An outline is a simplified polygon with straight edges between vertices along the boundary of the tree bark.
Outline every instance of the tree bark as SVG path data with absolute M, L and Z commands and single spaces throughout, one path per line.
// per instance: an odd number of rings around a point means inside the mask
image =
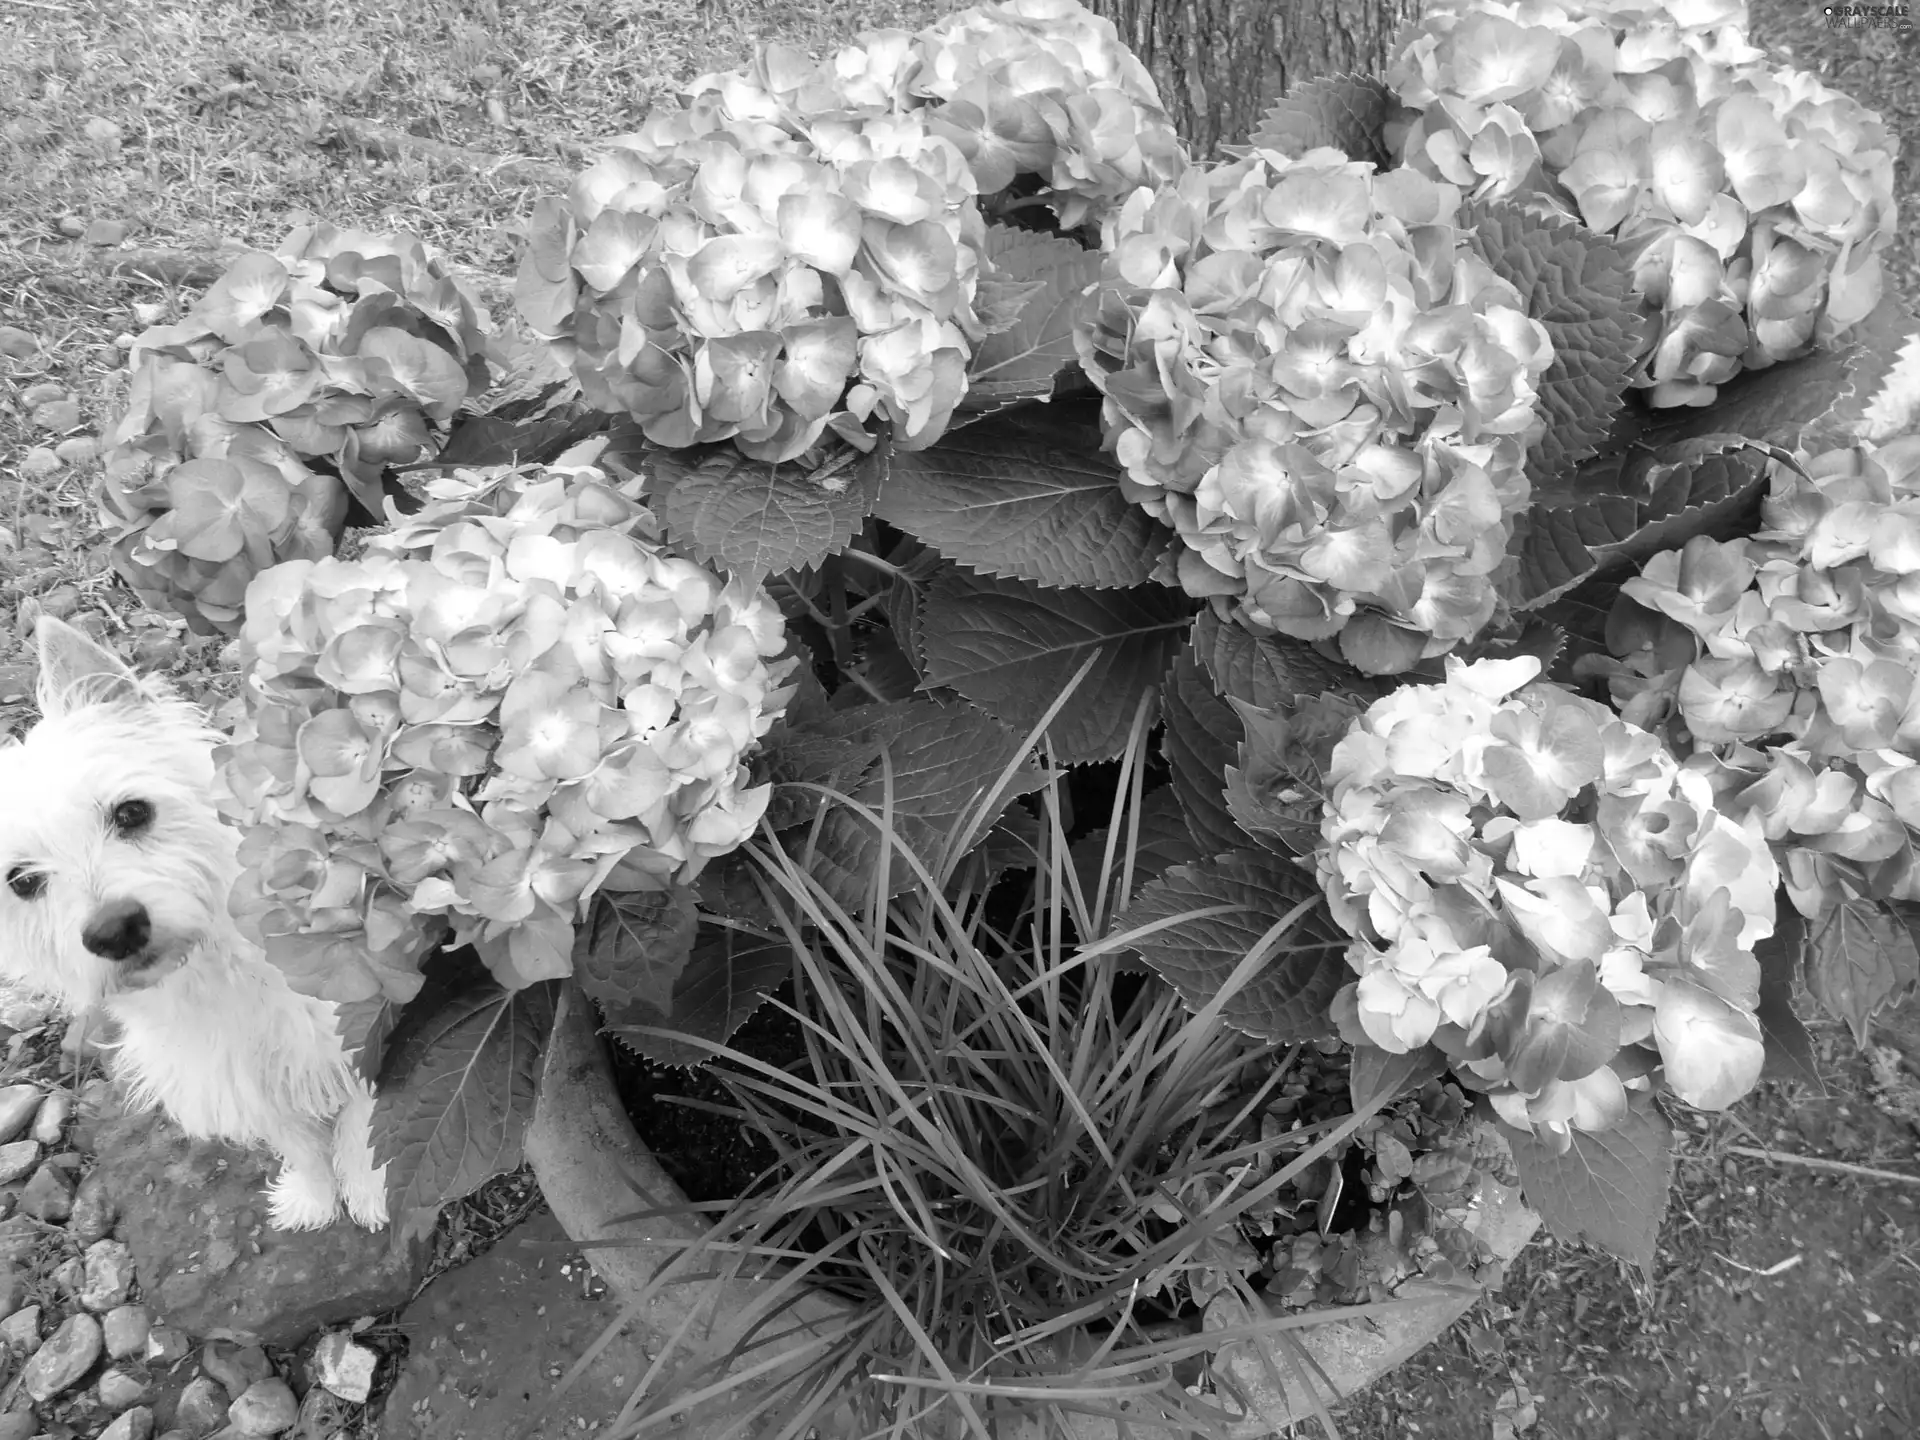
M 1153 74 L 1169 114 L 1195 156 L 1212 156 L 1221 144 L 1244 142 L 1265 106 L 1294 85 L 1323 76 L 1353 72 L 1374 73 L 1383 67 L 1391 42 L 1402 26 L 1419 14 L 1422 0 L 1087 0 L 1092 9 L 1110 19 Z

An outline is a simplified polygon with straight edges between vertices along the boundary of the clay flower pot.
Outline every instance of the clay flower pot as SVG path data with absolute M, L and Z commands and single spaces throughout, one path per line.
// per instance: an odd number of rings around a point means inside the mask
M 686 1435 L 734 1414 L 756 1389 L 793 1370 L 846 1322 L 850 1312 L 838 1298 L 792 1281 L 772 1266 L 754 1278 L 715 1280 L 710 1257 L 690 1263 L 697 1225 L 677 1215 L 635 1219 L 636 1212 L 669 1209 L 688 1202 L 641 1141 L 621 1106 L 589 1001 L 570 983 L 562 991 L 525 1149 L 544 1196 L 567 1234 L 587 1247 L 591 1264 L 629 1309 L 638 1334 L 629 1340 L 652 1355 L 677 1334 L 690 1392 L 717 1381 L 731 1354 L 734 1373 L 747 1378 L 738 1391 L 688 1407 Z M 1213 1369 L 1248 1398 L 1249 1410 L 1225 1432 L 1235 1440 L 1260 1440 L 1314 1411 L 1299 1377 L 1319 1372 L 1326 1380 L 1319 1399 L 1329 1405 L 1376 1380 L 1445 1332 L 1480 1297 L 1479 1287 L 1414 1281 L 1400 1287 L 1395 1308 L 1369 1317 L 1310 1325 L 1273 1338 L 1225 1340 L 1213 1356 Z M 1475 1230 L 1499 1259 L 1511 1260 L 1532 1236 L 1540 1221 L 1511 1188 L 1485 1183 Z M 1204 1330 L 1220 1331 L 1266 1317 L 1248 1315 L 1237 1298 L 1221 1295 L 1206 1309 Z M 1072 1421 L 1079 1440 L 1118 1440 L 1115 1421 L 1085 1415 Z M 1135 1423 L 1126 1432 L 1139 1440 L 1174 1440 L 1160 1429 Z M 676 1270 L 688 1272 L 685 1280 L 657 1285 Z M 823 1436 L 836 1434 L 829 1419 L 819 1427 Z

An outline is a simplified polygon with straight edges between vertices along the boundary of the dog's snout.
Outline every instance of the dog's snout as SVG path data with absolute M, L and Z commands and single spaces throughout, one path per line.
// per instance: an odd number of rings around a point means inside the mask
M 151 940 L 151 922 L 145 907 L 137 901 L 116 900 L 105 903 L 95 912 L 82 933 L 82 942 L 87 950 L 108 960 L 122 961 L 141 955 Z

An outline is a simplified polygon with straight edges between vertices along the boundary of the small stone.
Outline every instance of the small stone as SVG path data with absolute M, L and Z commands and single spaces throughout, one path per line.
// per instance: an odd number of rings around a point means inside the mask
M 39 353 L 39 339 L 31 333 L 18 327 L 0 325 L 0 354 L 9 358 L 23 360 L 34 358 Z
M 229 1422 L 244 1435 L 259 1437 L 275 1436 L 291 1428 L 298 1417 L 298 1403 L 291 1389 L 284 1380 L 275 1377 L 258 1381 L 232 1402 L 227 1413 Z
M 44 1093 L 39 1086 L 31 1084 L 16 1084 L 0 1090 L 0 1143 L 12 1141 L 19 1137 L 36 1115 L 42 1102 Z
M 29 479 L 38 479 L 54 474 L 63 466 L 54 450 L 44 446 L 36 446 L 29 449 L 22 458 L 19 467 L 21 473 Z
M 143 1405 L 137 1405 L 124 1411 L 101 1432 L 100 1440 L 151 1440 L 154 1426 L 153 1410 Z
M 27 1139 L 0 1145 L 0 1184 L 8 1184 L 21 1179 L 28 1175 L 39 1162 L 42 1151 L 41 1143 L 33 1139 Z
M 102 1348 L 102 1337 L 98 1321 L 89 1314 L 77 1314 L 65 1321 L 38 1349 L 21 1371 L 21 1385 L 35 1402 L 44 1402 L 68 1390 L 82 1378 L 99 1358 Z
M 166 634 L 149 634 L 141 637 L 135 641 L 133 658 L 136 665 L 143 670 L 162 670 L 169 669 L 183 658 L 185 651 L 182 642 L 176 637 Z
M 47 402 L 31 411 L 30 420 L 37 427 L 47 431 L 64 434 L 80 427 L 83 418 L 79 404 L 71 399 Z
M 110 1310 L 125 1303 L 129 1298 L 135 1276 L 129 1247 L 122 1243 L 108 1238 L 92 1243 L 85 1253 L 85 1281 L 79 1296 L 86 1309 L 99 1313 Z
M 160 322 L 167 312 L 167 305 L 161 302 L 135 302 L 130 309 L 136 322 L 143 326 L 151 326 Z
M 61 217 L 57 223 L 57 227 L 61 234 L 70 238 L 80 238 L 85 232 L 86 222 L 76 215 L 69 214 Z
M 90 1175 L 78 1186 L 67 1225 L 68 1233 L 81 1245 L 90 1245 L 109 1234 L 116 1218 L 111 1197 L 103 1184 Z
M 20 403 L 24 408 L 31 410 L 49 403 L 72 399 L 71 395 L 65 387 L 53 381 L 42 381 L 28 387 L 21 393 Z
M 0 1221 L 0 1263 L 18 1267 L 30 1262 L 39 1248 L 46 1231 L 45 1227 L 23 1216 L 16 1216 Z
M 145 1358 L 145 1354 L 152 1332 L 150 1313 L 145 1305 L 122 1304 L 108 1311 L 102 1318 L 103 1337 L 108 1356 L 117 1360 L 138 1356 Z
M 165 1324 L 153 1325 L 146 1340 L 145 1357 L 149 1363 L 170 1366 L 186 1356 L 191 1350 L 191 1339 L 177 1327 Z
M 81 465 L 92 461 L 98 453 L 99 443 L 95 438 L 88 436 L 73 436 L 62 441 L 54 447 L 56 456 L 68 465 Z
M 30 1132 L 30 1137 L 48 1148 L 60 1144 L 66 1123 L 73 1111 L 73 1098 L 70 1092 L 61 1090 L 48 1093 L 41 1103 Z
M 100 248 L 108 248 L 120 245 L 125 241 L 130 230 L 128 223 L 120 220 L 96 219 L 88 225 L 83 238 L 87 245 Z
M 64 1222 L 71 1213 L 74 1188 L 71 1180 L 58 1168 L 44 1165 L 35 1171 L 18 1197 L 17 1208 L 19 1213 L 53 1224 Z
M 0 1266 L 0 1315 L 10 1315 L 19 1308 L 25 1299 L 26 1277 L 22 1272 L 10 1265 Z
M 151 1387 L 146 1376 L 125 1369 L 113 1368 L 105 1372 L 98 1381 L 96 1387 L 100 1403 L 111 1412 L 117 1413 L 148 1399 Z
M 274 1373 L 272 1364 L 263 1348 L 257 1345 L 241 1345 L 232 1341 L 215 1339 L 207 1342 L 201 1351 L 201 1364 L 206 1373 L 221 1383 L 229 1395 L 240 1396 L 257 1382 L 271 1377 Z
M 40 1343 L 39 1327 L 40 1319 L 39 1305 L 28 1305 L 15 1311 L 4 1320 L 0 1320 L 0 1343 L 4 1343 L 8 1350 L 16 1354 L 25 1354 L 37 1348 Z
M 122 137 L 122 127 L 116 122 L 105 117 L 93 116 L 86 121 L 83 127 L 83 134 L 90 140 L 104 144 L 118 144 Z
M 227 1421 L 228 1396 L 216 1380 L 204 1375 L 193 1378 L 180 1394 L 175 1417 L 175 1427 L 192 1440 L 208 1435 Z
M 70 1257 L 59 1264 L 50 1273 L 49 1280 L 62 1295 L 76 1298 L 85 1284 L 86 1272 L 84 1261 L 78 1257 Z
M 356 1343 L 348 1331 L 336 1331 L 323 1336 L 316 1347 L 312 1373 L 320 1386 L 343 1399 L 364 1404 L 369 1397 L 378 1357 L 374 1351 Z
M 27 1440 L 39 1433 L 38 1421 L 32 1412 L 28 1410 L 0 1416 L 0 1440 Z

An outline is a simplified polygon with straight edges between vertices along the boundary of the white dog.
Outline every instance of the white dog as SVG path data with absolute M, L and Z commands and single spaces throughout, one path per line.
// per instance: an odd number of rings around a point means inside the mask
M 215 733 L 198 710 L 65 623 L 43 617 L 38 628 L 41 721 L 19 743 L 0 745 L 0 976 L 50 995 L 74 1016 L 97 1008 L 118 1024 L 115 1070 L 137 1105 L 162 1107 L 189 1135 L 275 1150 L 283 1167 L 268 1189 L 272 1223 L 283 1230 L 332 1224 L 343 1201 L 353 1220 L 372 1229 L 387 1223 L 383 1169 L 375 1167 L 368 1135 L 373 1093 L 344 1053 L 333 1004 L 298 994 L 229 917 L 227 900 L 237 873 L 238 832 L 222 823 L 213 804 Z

